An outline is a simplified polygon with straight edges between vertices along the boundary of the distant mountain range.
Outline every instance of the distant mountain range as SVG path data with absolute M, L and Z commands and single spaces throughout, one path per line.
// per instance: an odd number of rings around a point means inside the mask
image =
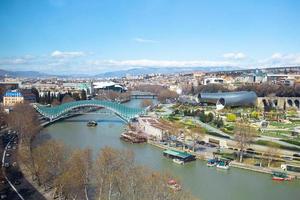
M 46 77 L 54 76 L 61 77 L 88 77 L 92 78 L 92 77 L 96 78 L 119 77 L 124 77 L 127 75 L 135 76 L 151 74 L 170 74 L 187 72 L 198 71 L 210 72 L 217 71 L 230 71 L 240 69 L 242 68 L 234 67 L 173 67 L 175 68 L 167 67 L 144 67 L 142 68 L 133 68 L 124 70 L 120 70 L 116 71 L 106 72 L 94 75 L 86 75 L 74 74 L 68 75 L 50 74 L 34 71 L 12 71 L 4 70 L 0 69 L 0 77 L 8 76 L 9 77 L 21 77 L 32 78 L 41 77 L 39 78 Z
M 37 77 L 46 77 L 51 75 L 47 75 L 49 74 L 33 71 L 9 71 L 0 69 L 0 77 L 8 76 L 9 77 L 26 77 L 30 78 Z
M 20 77 L 33 78 L 40 77 L 40 78 L 53 76 L 62 77 L 83 77 L 98 78 L 119 77 L 123 77 L 127 75 L 136 76 L 140 75 L 155 74 L 170 74 L 197 71 L 211 72 L 216 71 L 230 71 L 240 69 L 242 68 L 234 67 L 173 67 L 175 68 L 167 67 L 144 67 L 142 68 L 133 68 L 125 70 L 120 70 L 116 71 L 106 72 L 94 75 L 86 75 L 74 74 L 68 75 L 50 74 L 34 71 L 12 71 L 4 70 L 0 69 L 0 77 L 8 76 L 9 77 Z
M 107 72 L 95 75 L 95 77 L 101 77 L 99 78 L 110 77 L 123 77 L 127 75 L 136 76 L 140 75 L 155 74 L 166 74 L 181 73 L 186 72 L 201 71 L 205 72 L 224 71 L 229 71 L 241 69 L 242 68 L 236 67 L 173 67 L 175 68 L 168 67 L 160 68 L 152 67 L 148 67 L 146 68 L 134 68 L 126 70 L 121 70 L 117 71 Z

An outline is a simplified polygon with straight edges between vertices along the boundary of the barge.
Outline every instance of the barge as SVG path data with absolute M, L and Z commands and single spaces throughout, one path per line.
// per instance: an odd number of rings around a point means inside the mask
M 127 132 L 122 133 L 120 137 L 120 139 L 121 139 L 127 142 L 136 143 L 142 143 L 147 142 L 147 137 L 143 135 L 135 133 L 131 131 L 127 131 Z

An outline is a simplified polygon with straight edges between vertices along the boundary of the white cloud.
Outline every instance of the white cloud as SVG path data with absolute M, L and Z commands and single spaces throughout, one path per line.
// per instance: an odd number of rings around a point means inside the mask
M 0 57 L 0 69 L 13 70 L 31 70 L 44 72 L 48 73 L 57 74 L 69 72 L 70 74 L 83 73 L 95 74 L 106 71 L 110 71 L 134 68 L 151 67 L 205 67 L 243 67 L 248 68 L 275 67 L 296 66 L 300 66 L 300 53 L 287 54 L 275 53 L 261 60 L 249 58 L 245 59 L 231 59 L 209 60 L 196 59 L 194 60 L 162 60 L 142 59 L 122 60 L 110 59 L 112 60 L 98 59 L 94 56 L 90 57 L 91 53 L 75 52 L 67 52 L 55 51 L 50 54 L 37 56 L 27 55 L 16 57 Z M 87 56 L 79 59 L 69 59 L 72 58 L 82 57 L 80 56 Z M 242 56 L 234 56 L 239 58 Z
M 226 61 L 218 61 L 198 60 L 186 61 L 166 60 L 156 60 L 141 59 L 137 60 L 97 60 L 89 62 L 89 64 L 101 66 L 107 66 L 128 67 L 197 67 L 206 66 L 204 67 L 211 66 L 217 66 L 215 67 L 224 66 L 237 66 L 237 63 Z
M 133 39 L 135 42 L 142 43 L 158 43 L 158 41 L 149 39 L 139 38 L 135 38 Z
M 243 53 L 241 52 L 229 52 L 231 53 L 227 53 L 223 54 L 223 57 L 227 59 L 231 59 L 238 60 L 245 59 L 246 57 L 247 56 Z
M 262 65 L 270 67 L 277 66 L 293 66 L 300 65 L 300 53 L 290 54 L 274 53 L 268 58 L 260 60 L 258 62 L 259 65 Z
M 83 52 L 75 52 L 77 51 L 69 52 L 64 52 L 56 50 L 55 52 L 54 50 L 51 54 L 51 57 L 56 58 L 73 58 L 85 56 L 85 53 Z

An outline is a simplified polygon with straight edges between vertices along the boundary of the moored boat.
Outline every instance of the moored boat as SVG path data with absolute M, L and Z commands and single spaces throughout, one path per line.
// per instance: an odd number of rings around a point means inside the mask
M 273 172 L 272 175 L 272 180 L 279 181 L 288 181 L 292 180 L 292 177 L 287 174 L 288 173 L 282 172 Z
M 171 189 L 175 191 L 179 191 L 183 188 L 180 187 L 182 186 L 180 185 L 175 181 L 177 180 L 171 179 L 167 182 L 167 186 Z
M 92 127 L 94 127 L 98 125 L 96 121 L 89 121 L 87 124 L 87 126 Z
M 184 165 L 185 162 L 182 160 L 174 158 L 173 161 L 174 163 Z
M 217 160 L 215 159 L 210 159 L 209 161 L 208 159 L 207 165 L 208 167 L 212 167 L 217 165 Z
M 127 131 L 127 132 L 122 133 L 120 137 L 120 139 L 121 139 L 127 142 L 136 143 L 142 143 L 147 142 L 147 138 L 145 136 L 137 134 L 131 131 Z
M 190 162 L 196 160 L 195 156 L 189 153 L 185 152 L 183 152 L 176 150 L 174 150 L 168 149 L 164 151 L 163 154 L 165 157 L 170 158 L 173 160 L 173 162 L 177 162 L 178 161 L 174 161 L 176 159 L 184 162 L 185 163 Z
M 222 161 L 218 162 L 218 164 L 216 166 L 217 168 L 222 169 L 227 169 L 225 170 L 229 169 L 229 163 L 224 161 Z

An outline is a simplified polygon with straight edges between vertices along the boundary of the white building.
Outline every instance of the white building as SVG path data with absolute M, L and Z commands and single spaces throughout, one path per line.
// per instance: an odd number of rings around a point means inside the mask
M 155 119 L 148 117 L 140 117 L 138 120 L 140 129 L 146 134 L 149 136 L 156 138 L 157 140 L 161 140 L 166 132 L 166 128 L 159 122 Z
M 226 80 L 222 79 L 224 78 L 212 77 L 206 77 L 203 79 L 203 83 L 202 83 L 203 85 L 214 84 L 222 84 L 226 83 Z

